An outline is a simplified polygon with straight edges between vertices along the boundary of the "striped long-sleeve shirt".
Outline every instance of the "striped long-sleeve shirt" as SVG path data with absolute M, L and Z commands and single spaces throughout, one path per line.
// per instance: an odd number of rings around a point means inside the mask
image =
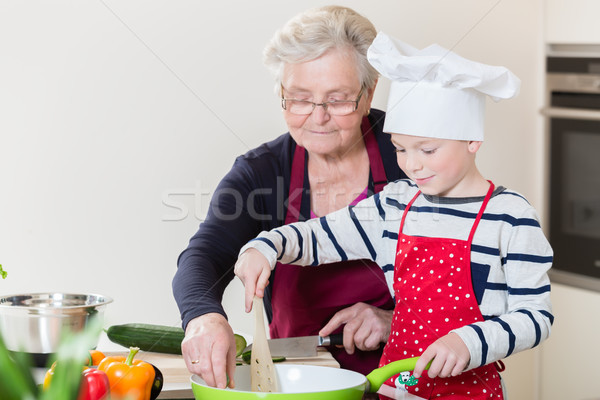
M 548 337 L 553 320 L 550 298 L 550 283 L 547 273 L 552 263 L 552 250 L 541 229 L 535 209 L 518 193 L 499 187 L 494 192 L 487 206 L 474 236 L 471 251 L 471 272 L 474 292 L 485 320 L 455 330 L 468 347 L 471 354 L 470 369 L 504 358 L 514 353 L 534 347 Z M 253 246 L 266 256 L 273 268 L 277 261 L 287 264 L 308 265 L 314 266 L 351 259 L 372 259 L 383 269 L 392 296 L 395 253 L 401 217 L 406 206 L 419 189 L 411 180 L 399 180 L 386 186 L 382 192 L 366 199 L 354 206 L 348 207 L 320 218 L 284 226 L 262 233 L 241 249 L 240 253 Z M 466 240 L 484 197 L 448 198 L 420 195 L 409 209 L 403 233 L 413 236 L 441 237 Z

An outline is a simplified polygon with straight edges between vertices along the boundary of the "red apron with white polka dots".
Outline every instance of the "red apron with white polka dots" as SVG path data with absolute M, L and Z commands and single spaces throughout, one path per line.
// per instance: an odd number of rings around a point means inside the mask
M 405 220 L 409 209 L 421 192 L 419 191 L 409 203 L 404 211 L 400 226 L 394 275 L 394 287 L 396 302 L 390 337 L 386 345 L 379 366 L 385 365 L 395 360 L 420 356 L 429 345 L 452 330 L 475 322 L 484 321 L 474 294 L 471 278 L 470 255 L 472 239 L 485 208 L 494 190 L 494 186 L 490 181 L 490 187 L 472 227 L 468 240 L 409 236 L 402 233 Z M 425 372 L 416 385 L 405 387 L 412 394 L 425 398 L 464 399 L 502 399 L 501 380 L 494 364 L 489 364 L 478 368 L 464 372 L 456 377 L 430 379 Z M 394 388 L 397 375 L 385 382 Z

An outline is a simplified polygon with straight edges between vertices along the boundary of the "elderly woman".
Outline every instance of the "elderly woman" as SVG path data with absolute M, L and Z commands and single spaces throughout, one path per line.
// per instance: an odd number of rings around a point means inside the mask
M 234 276 L 233 270 L 240 248 L 259 233 L 289 223 L 325 215 L 380 191 L 386 183 L 404 177 L 397 166 L 395 152 L 388 135 L 382 133 L 384 113 L 370 108 L 378 76 L 366 59 L 367 49 L 376 35 L 376 30 L 367 19 L 346 7 L 328 6 L 307 11 L 290 20 L 273 38 L 265 50 L 265 64 L 274 71 L 283 113 L 289 132 L 239 157 L 230 171 L 219 184 L 206 219 L 179 258 L 178 269 L 173 281 L 174 295 L 180 309 L 186 335 L 181 347 L 189 371 L 200 375 L 210 386 L 226 387 L 226 374 L 232 378 L 235 366 L 235 346 L 233 333 L 220 303 L 226 286 Z M 334 333 L 343 330 L 344 348 L 329 348 L 342 367 L 365 373 L 376 368 L 381 354 L 380 345 L 389 335 L 393 304 L 381 268 L 366 261 L 345 262 L 318 269 L 305 269 L 295 266 L 276 268 L 264 297 L 272 338 Z M 351 291 L 338 289 L 352 287 Z

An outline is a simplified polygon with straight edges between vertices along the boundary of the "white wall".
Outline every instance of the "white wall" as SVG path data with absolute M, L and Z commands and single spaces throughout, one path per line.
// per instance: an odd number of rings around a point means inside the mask
M 202 218 L 211 192 L 236 156 L 285 131 L 273 90 L 272 79 L 261 63 L 261 50 L 272 34 L 284 21 L 307 7 L 330 3 L 326 1 L 283 2 L 274 0 L 201 2 L 197 1 L 32 1 L 4 0 L 0 3 L 0 242 L 0 261 L 9 272 L 8 279 L 0 282 L 1 294 L 40 291 L 96 292 L 115 298 L 106 313 L 107 323 L 142 322 L 179 325 L 179 315 L 171 294 L 171 280 L 176 268 L 176 259 Z M 379 29 L 419 47 L 437 42 L 479 62 L 506 65 L 524 81 L 519 98 L 488 106 L 486 141 L 478 159 L 481 169 L 491 180 L 521 192 L 543 211 L 543 138 L 540 132 L 541 11 L 541 1 L 501 0 L 380 0 L 373 2 L 355 0 L 342 2 L 369 17 Z M 508 378 L 512 399 L 532 399 L 536 394 L 536 352 L 528 352 L 509 360 Z M 235 328 L 251 333 L 252 321 L 243 314 L 239 283 L 228 290 L 226 304 Z M 388 84 L 382 79 L 374 105 L 384 109 Z
M 600 12 L 600 3 L 595 0 L 544 0 L 545 28 L 545 38 L 548 43 L 559 44 L 596 44 L 600 43 L 600 31 L 597 27 L 597 16 Z

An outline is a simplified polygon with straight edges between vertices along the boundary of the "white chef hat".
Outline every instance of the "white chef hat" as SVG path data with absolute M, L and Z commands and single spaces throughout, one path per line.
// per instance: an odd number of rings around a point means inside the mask
M 511 98 L 519 93 L 520 80 L 505 67 L 487 65 L 468 60 L 436 44 L 420 50 L 380 32 L 368 50 L 368 60 L 381 74 L 391 80 L 391 84 L 384 127 L 384 132 L 445 139 L 482 141 L 484 133 L 485 96 L 489 95 L 494 101 Z

